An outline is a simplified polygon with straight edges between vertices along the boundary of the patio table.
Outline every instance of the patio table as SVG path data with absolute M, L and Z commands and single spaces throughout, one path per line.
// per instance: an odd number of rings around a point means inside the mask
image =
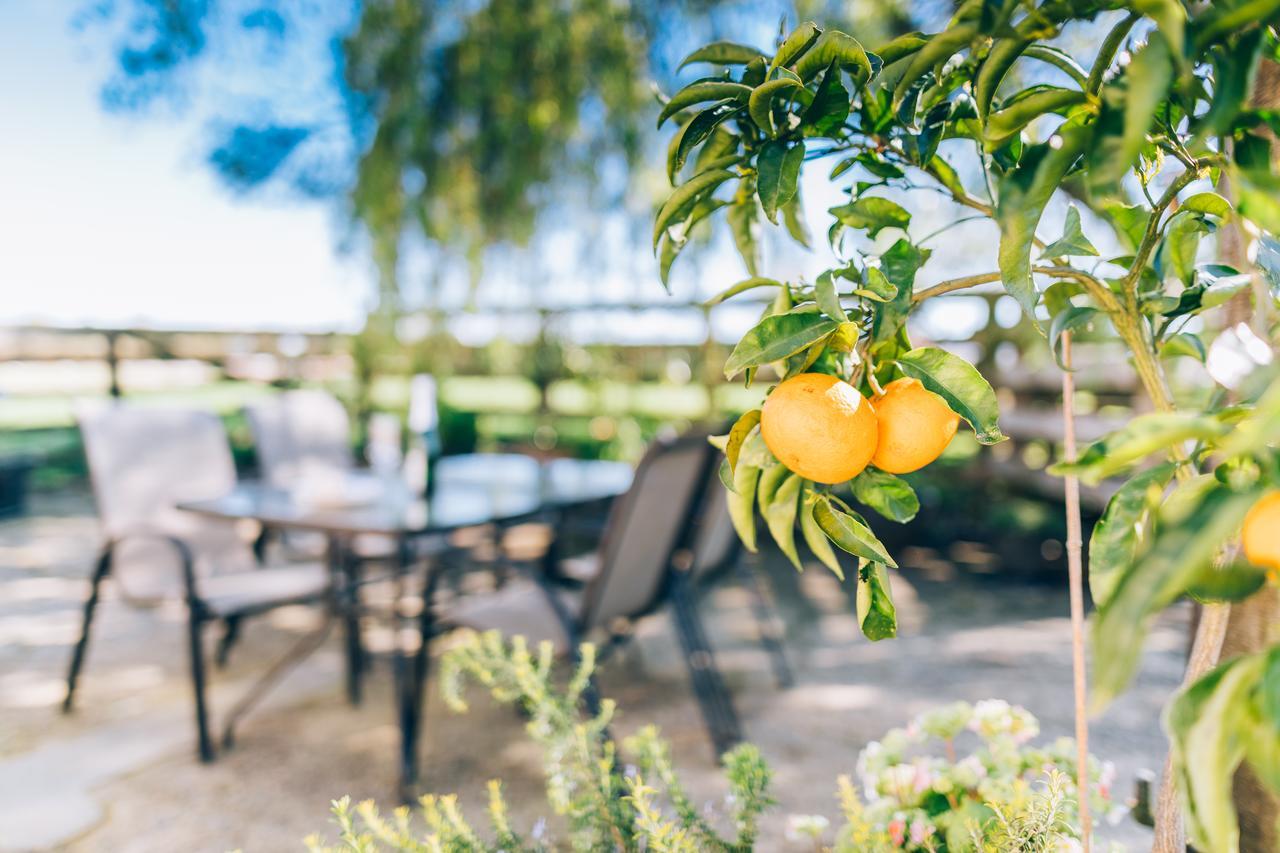
M 403 800 L 411 801 L 418 780 L 417 755 L 421 713 L 421 694 L 427 675 L 427 646 L 433 630 L 429 603 L 439 572 L 426 570 L 422 606 L 414 629 L 406 612 L 403 582 L 414 560 L 413 542 L 424 537 L 442 535 L 464 528 L 525 521 L 615 497 L 628 490 L 633 470 L 624 463 L 589 460 L 556 459 L 543 462 L 521 454 L 468 454 L 441 458 L 434 469 L 435 484 L 428 498 L 414 497 L 392 483 L 370 489 L 373 477 L 365 477 L 361 497 L 348 503 L 314 500 L 263 483 L 243 482 L 221 498 L 179 503 L 178 509 L 227 520 L 253 520 L 268 528 L 316 532 L 327 537 L 330 565 L 337 571 L 349 568 L 348 547 L 355 536 L 378 535 L 392 538 L 397 587 L 393 609 L 395 622 L 393 659 L 400 740 L 399 790 Z M 358 661 L 349 654 L 349 690 L 357 697 Z M 409 637 L 416 646 L 411 650 L 405 644 Z

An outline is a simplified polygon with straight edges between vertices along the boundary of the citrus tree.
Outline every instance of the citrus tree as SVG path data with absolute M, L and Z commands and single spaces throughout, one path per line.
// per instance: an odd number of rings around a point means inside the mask
M 652 235 L 664 280 L 694 230 L 723 218 L 749 272 L 712 301 L 759 289 L 774 294 L 763 318 L 741 338 L 724 367 L 729 378 L 770 371 L 778 378 L 761 408 L 745 413 L 724 438 L 722 474 L 739 537 L 754 550 L 757 514 L 782 552 L 800 567 L 796 531 L 813 556 L 843 578 L 838 550 L 856 558 L 858 619 L 872 641 L 894 636 L 897 623 L 886 574 L 896 563 L 848 498 L 897 523 L 914 517 L 919 501 L 901 475 L 936 459 L 963 419 L 984 445 L 1003 441 L 995 393 L 975 367 L 945 349 L 912 346 L 906 320 L 922 302 L 946 293 L 1000 281 L 1059 358 L 1071 334 L 1090 326 L 1123 342 L 1154 409 L 1055 468 L 1087 482 L 1122 481 L 1090 537 L 1089 570 L 1094 601 L 1092 695 L 1101 709 L 1131 682 L 1151 618 L 1183 595 L 1207 602 L 1186 684 L 1167 709 L 1172 778 L 1180 782 L 1187 831 L 1202 850 L 1235 850 L 1240 835 L 1231 799 L 1232 776 L 1242 763 L 1280 792 L 1280 645 L 1265 644 L 1215 667 L 1230 602 L 1268 593 L 1280 582 L 1280 395 L 1270 341 L 1241 326 L 1213 343 L 1238 370 L 1212 372 L 1221 382 L 1194 406 L 1176 404 L 1164 371 L 1167 358 L 1205 359 L 1214 310 L 1257 294 L 1255 310 L 1274 314 L 1280 207 L 1272 147 L 1280 114 L 1250 100 L 1258 68 L 1276 59 L 1278 0 L 1100 2 L 1096 0 L 965 0 L 943 31 L 905 35 L 869 50 L 848 34 L 805 23 L 779 39 L 772 54 L 739 43 L 710 43 L 684 60 L 712 70 L 665 100 L 659 120 L 679 123 L 667 150 L 672 192 L 657 214 Z M 897 189 L 934 188 L 998 229 L 997 270 L 938 282 Z M 798 188 L 806 166 L 848 184 L 847 201 L 831 208 L 827 236 L 839 263 L 810 282 L 770 279 L 759 259 L 759 229 L 774 223 L 808 247 Z M 1202 237 L 1227 229 L 1247 239 L 1258 266 L 1200 262 Z M 1060 192 L 1091 212 L 1069 208 L 1062 235 L 1038 234 L 1042 212 Z M 1085 29 L 1098 35 L 1091 63 L 1058 48 L 1060 35 Z M 1156 845 L 1181 851 L 1176 801 L 1167 797 Z M 1108 230 L 1123 254 L 1101 258 L 1085 227 Z M 1020 86 L 1030 68 L 1051 68 L 1054 82 Z

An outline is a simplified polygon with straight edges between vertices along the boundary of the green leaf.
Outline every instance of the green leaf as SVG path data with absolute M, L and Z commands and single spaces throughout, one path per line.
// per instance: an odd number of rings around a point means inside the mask
M 729 171 L 716 171 L 701 174 L 675 189 L 660 209 L 655 219 L 653 241 L 655 250 L 661 237 L 669 227 L 683 220 L 704 195 L 713 191 L 721 184 L 736 176 Z
M 885 566 L 876 562 L 871 562 L 866 571 L 860 573 L 856 596 L 856 612 L 861 629 L 868 640 L 877 641 L 895 637 L 897 629 L 896 612 L 892 599 L 889 581 Z
M 727 507 L 734 527 L 745 548 L 753 554 L 756 550 L 756 530 L 754 505 L 757 483 L 761 472 L 759 467 L 748 465 L 739 465 L 733 472 L 734 489 L 726 494 Z
M 1136 162 L 1161 102 L 1165 100 L 1173 75 L 1173 66 L 1167 42 L 1159 33 L 1153 33 L 1146 46 L 1137 52 L 1121 77 L 1107 87 L 1099 124 L 1103 129 L 1089 156 L 1090 166 L 1086 173 L 1091 193 L 1100 198 L 1117 196 L 1123 178 Z M 1118 124 L 1118 132 L 1112 131 Z
M 769 75 L 778 67 L 790 65 L 798 57 L 811 47 L 823 31 L 812 21 L 806 21 L 791 32 L 779 47 L 767 70 Z
M 913 31 L 894 38 L 889 42 L 878 48 L 878 53 L 885 67 L 914 54 L 928 43 L 930 38 L 920 31 Z
M 668 166 L 668 176 L 673 187 L 689 155 L 697 146 L 707 140 L 721 123 L 740 112 L 742 108 L 733 101 L 724 101 L 700 113 L 681 127 L 673 141 L 673 147 L 669 149 Z
M 669 227 L 663 239 L 659 255 L 660 259 L 660 276 L 663 286 L 669 291 L 669 273 L 673 262 L 689 241 L 689 234 L 695 226 L 728 202 L 708 197 L 695 205 L 683 223 L 678 223 Z
M 1160 245 L 1157 255 L 1157 268 L 1163 280 L 1174 277 L 1186 284 L 1191 282 L 1194 274 L 1196 254 L 1199 246 L 1201 236 L 1208 231 L 1202 215 L 1191 211 L 1179 211 L 1170 218 L 1165 226 L 1165 235 Z
M 1187 589 L 1187 595 L 1202 603 L 1231 602 L 1243 601 L 1266 585 L 1268 571 L 1243 561 L 1238 561 L 1226 566 L 1211 565 L 1203 568 L 1199 574 L 1191 581 Z
M 839 297 L 832 272 L 828 270 L 819 275 L 815 283 L 815 298 L 819 307 L 826 316 L 840 323 L 847 323 L 848 317 L 841 305 Z
M 1031 252 L 1037 227 L 1046 205 L 1086 146 L 1092 133 L 1091 126 L 1065 123 L 1050 141 L 1028 148 L 1015 168 L 1006 174 L 1001 183 L 996 215 L 1001 231 L 999 250 L 999 265 L 1005 289 L 1016 298 L 1034 324 L 1038 295 L 1031 274 Z
M 705 302 L 704 305 L 710 307 L 721 303 L 728 299 L 745 291 L 761 287 L 783 287 L 782 283 L 774 279 L 756 276 L 747 278 L 732 285 Z
M 1083 89 L 1088 83 L 1088 75 L 1079 63 L 1069 54 L 1061 50 L 1045 44 L 1036 43 L 1028 46 L 1025 51 L 1025 55 L 1054 66 L 1068 75 Z
M 759 496 L 762 514 L 772 537 L 779 548 L 798 570 L 802 569 L 795 542 L 795 528 L 800 490 L 804 480 L 798 475 L 791 473 L 781 464 L 761 476 Z M 774 475 L 775 469 L 781 469 L 782 475 Z
M 1155 21 L 1173 56 L 1181 60 L 1183 54 L 1187 21 L 1186 11 L 1180 0 L 1133 0 L 1132 7 L 1137 11 Z
M 1205 191 L 1194 194 L 1181 201 L 1179 210 L 1191 211 L 1214 216 L 1225 219 L 1230 217 L 1232 210 L 1231 204 L 1222 196 L 1214 192 Z
M 1204 344 L 1200 337 L 1192 333 L 1182 332 L 1170 336 L 1161 344 L 1159 353 L 1162 357 L 1169 358 L 1181 356 L 1190 357 L 1204 364 L 1207 357 L 1207 352 Z
M 852 481 L 853 496 L 856 500 L 889 520 L 904 523 L 911 521 L 919 511 L 920 504 L 915 492 L 907 482 L 899 477 L 872 467 L 868 467 Z
M 1082 231 L 1080 213 L 1075 204 L 1068 205 L 1063 235 L 1044 249 L 1040 256 L 1044 258 L 1052 258 L 1078 256 L 1097 256 L 1098 252 Z
M 985 119 L 988 113 L 996 90 L 1013 64 L 1031 42 L 1027 39 L 1019 38 L 998 39 L 992 46 L 978 71 L 975 84 L 975 104 L 979 117 Z
M 893 359 L 900 349 L 892 343 L 900 336 L 905 340 L 904 324 L 911 308 L 911 296 L 917 271 L 922 267 L 929 257 L 929 251 L 916 246 L 904 238 L 898 241 L 880 257 L 880 269 L 887 280 L 897 289 L 891 301 L 874 306 L 872 329 L 872 338 L 876 345 L 873 354 L 879 359 Z M 900 351 L 910 349 L 909 344 Z
M 888 199 L 877 197 L 864 197 L 847 204 L 831 208 L 829 212 L 844 226 L 855 229 L 865 229 L 869 237 L 874 238 L 883 228 L 897 228 L 905 230 L 910 222 L 911 216 L 903 207 Z
M 1178 489 L 1162 509 L 1157 522 L 1158 535 L 1151 549 L 1119 577 L 1106 604 L 1097 611 L 1093 626 L 1093 646 L 1108 653 L 1095 656 L 1093 698 L 1096 710 L 1101 710 L 1128 685 L 1136 669 L 1151 618 L 1183 593 L 1205 567 L 1211 564 L 1222 544 L 1236 534 L 1246 513 L 1258 497 L 1259 490 L 1235 493 L 1211 480 L 1207 486 L 1195 481 Z M 1191 496 L 1179 500 L 1179 493 L 1189 489 Z
M 861 558 L 895 567 L 896 564 L 869 528 L 858 518 L 833 506 L 830 496 L 819 495 L 814 505 L 813 512 L 814 519 L 829 539 L 842 549 Z
M 1089 326 L 1099 313 L 1096 309 L 1089 307 L 1081 307 L 1072 305 L 1055 315 L 1051 323 L 1049 337 L 1050 345 L 1056 362 L 1061 369 L 1068 369 L 1062 360 L 1062 334 Z
M 1122 485 L 1110 499 L 1102 516 L 1093 528 L 1089 543 L 1089 588 L 1096 606 L 1101 607 L 1107 603 L 1122 573 L 1132 565 L 1151 532 L 1151 514 L 1177 468 L 1173 463 L 1165 463 L 1139 473 Z
M 1135 250 L 1142 240 L 1151 211 L 1145 207 L 1120 204 L 1109 204 L 1104 208 L 1106 215 L 1130 251 Z
M 989 115 L 984 130 L 984 144 L 989 152 L 1002 146 L 1034 120 L 1048 113 L 1064 114 L 1070 108 L 1085 103 L 1087 99 L 1084 93 L 1073 89 L 1050 87 L 1036 90 L 1016 100 L 1006 101 L 1007 106 Z
M 851 73 L 858 83 L 866 82 L 872 75 L 871 63 L 865 51 L 859 42 L 847 34 L 834 30 L 829 30 L 822 33 L 812 47 L 800 57 L 792 69 L 801 80 L 807 82 L 834 62 Z
M 684 58 L 676 70 L 681 69 L 690 64 L 700 62 L 722 65 L 745 65 L 757 58 L 767 59 L 764 53 L 754 48 L 726 41 L 721 41 L 707 45 L 694 51 Z
M 763 211 L 770 221 L 776 223 L 778 209 L 788 203 L 796 194 L 800 169 L 804 155 L 804 142 L 791 145 L 779 140 L 771 140 L 763 146 L 757 160 L 757 188 Z
M 684 109 L 695 104 L 712 101 L 733 100 L 745 103 L 753 89 L 739 83 L 727 81 L 702 81 L 687 86 L 672 96 L 660 113 L 657 123 L 659 128 L 672 116 Z
M 819 136 L 828 136 L 835 132 L 848 118 L 850 111 L 850 95 L 841 82 L 841 75 L 837 63 L 832 63 L 826 71 L 814 95 L 813 100 L 802 115 L 802 122 L 806 127 L 806 133 Z
M 1125 426 L 1092 444 L 1072 463 L 1061 462 L 1050 467 L 1049 471 L 1056 475 L 1075 474 L 1086 484 L 1096 484 L 1106 478 L 1120 473 L 1153 453 L 1166 450 L 1189 440 L 1209 440 L 1225 436 L 1232 428 L 1213 416 L 1190 413 L 1150 413 L 1134 417 Z
M 731 470 L 735 470 L 743 443 L 754 428 L 761 422 L 761 409 L 753 409 L 740 416 L 729 432 L 724 451 Z
M 738 467 L 747 466 L 763 469 L 776 467 L 778 462 L 764 441 L 761 431 L 757 426 L 750 429 L 742 443 L 735 469 L 735 474 Z
M 749 275 L 756 276 L 758 272 L 758 252 L 759 208 L 754 189 L 754 182 L 751 178 L 743 177 L 739 183 L 739 188 L 733 204 L 727 211 L 726 218 L 736 248 Z
M 796 192 L 788 203 L 781 206 L 785 226 L 788 232 L 795 241 L 806 249 L 811 248 L 811 238 L 807 224 L 805 220 L 803 206 L 801 199 L 799 182 L 797 183 Z
M 862 288 L 854 292 L 879 302 L 887 302 L 894 299 L 898 293 L 898 287 L 893 284 L 878 267 L 867 266 L 865 273 L 865 281 Z
M 994 444 L 1006 439 L 998 425 L 999 409 L 995 394 L 990 385 L 971 364 L 950 352 L 932 347 L 922 347 L 910 351 L 899 357 L 897 364 L 905 375 L 917 379 L 929 390 L 941 396 L 950 408 L 967 421 L 973 428 L 981 444 Z
M 891 104 L 893 111 L 898 112 L 909 92 L 921 77 L 962 49 L 968 46 L 977 33 L 977 27 L 971 23 L 950 27 L 930 37 L 927 43 L 916 52 L 894 87 Z
M 748 110 L 753 122 L 769 137 L 777 135 L 773 119 L 773 101 L 777 96 L 787 92 L 804 91 L 803 84 L 791 78 L 783 77 L 767 81 L 758 87 L 751 93 L 748 103 Z
M 817 313 L 788 313 L 767 317 L 745 334 L 734 349 L 725 365 L 726 378 L 731 378 L 745 368 L 781 360 L 809 346 L 819 339 L 829 334 L 837 328 L 836 322 Z
M 945 160 L 936 154 L 929 162 L 929 169 L 944 187 L 958 197 L 966 196 L 967 192 L 954 168 Z
M 813 555 L 840 579 L 844 580 L 844 573 L 830 542 L 815 519 L 813 512 L 819 497 L 811 484 L 805 483 L 799 515 L 801 531 L 805 541 Z

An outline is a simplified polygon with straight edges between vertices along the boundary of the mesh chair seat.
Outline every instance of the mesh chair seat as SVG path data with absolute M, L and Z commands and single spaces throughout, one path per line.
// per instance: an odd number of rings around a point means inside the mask
M 545 589 L 531 580 L 519 579 L 489 594 L 464 597 L 448 610 L 447 622 L 453 626 L 471 628 L 479 631 L 498 630 L 509 636 L 523 635 L 533 647 L 544 641 L 551 641 L 557 654 L 565 654 L 571 649 L 571 640 L 563 622 L 548 599 Z M 576 618 L 582 604 L 581 593 L 568 589 L 556 589 L 555 594 L 567 613 Z
M 199 585 L 200 598 L 210 613 L 219 616 L 233 615 L 272 608 L 283 604 L 316 601 L 328 593 L 331 581 L 328 570 L 320 563 L 275 567 L 264 570 L 216 575 L 200 579 Z

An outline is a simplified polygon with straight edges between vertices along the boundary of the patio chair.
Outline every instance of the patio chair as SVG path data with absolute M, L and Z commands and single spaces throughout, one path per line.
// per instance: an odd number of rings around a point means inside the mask
M 189 652 L 200 760 L 208 762 L 216 756 L 208 725 L 203 628 L 212 622 L 225 625 L 220 658 L 242 620 L 287 605 L 322 602 L 329 606 L 323 628 L 301 639 L 291 654 L 270 669 L 230 714 L 224 731 L 224 743 L 229 743 L 235 722 L 280 674 L 320 643 L 330 627 L 338 593 L 331 567 L 315 564 L 261 569 L 249 544 L 234 525 L 174 509 L 178 502 L 221 497 L 236 484 L 236 473 L 225 433 L 218 417 L 204 412 L 118 406 L 80 416 L 80 427 L 99 519 L 106 539 L 92 576 L 90 592 L 84 606 L 82 629 L 71 658 L 63 711 L 71 711 L 102 583 L 110 574 L 124 602 L 141 607 L 179 598 L 187 603 Z
M 697 607 L 695 586 L 739 563 L 739 542 L 729 521 L 722 488 L 714 472 L 714 452 L 703 435 L 693 434 L 655 444 L 640 463 L 632 489 L 615 503 L 597 554 L 562 561 L 553 538 L 541 568 L 532 578 L 513 581 L 490 595 L 465 597 L 437 618 L 441 625 L 524 635 L 532 644 L 550 640 L 558 654 L 573 654 L 582 640 L 593 632 L 603 632 L 609 640 L 602 650 L 605 654 L 631 637 L 634 621 L 670 605 L 687 670 L 717 756 L 741 741 L 741 728 L 734 705 L 718 668 Z M 749 585 L 755 595 L 755 613 L 780 686 L 790 684 L 790 672 L 774 632 L 766 625 L 770 611 L 753 574 Z M 560 581 L 566 576 L 586 581 L 575 588 Z

